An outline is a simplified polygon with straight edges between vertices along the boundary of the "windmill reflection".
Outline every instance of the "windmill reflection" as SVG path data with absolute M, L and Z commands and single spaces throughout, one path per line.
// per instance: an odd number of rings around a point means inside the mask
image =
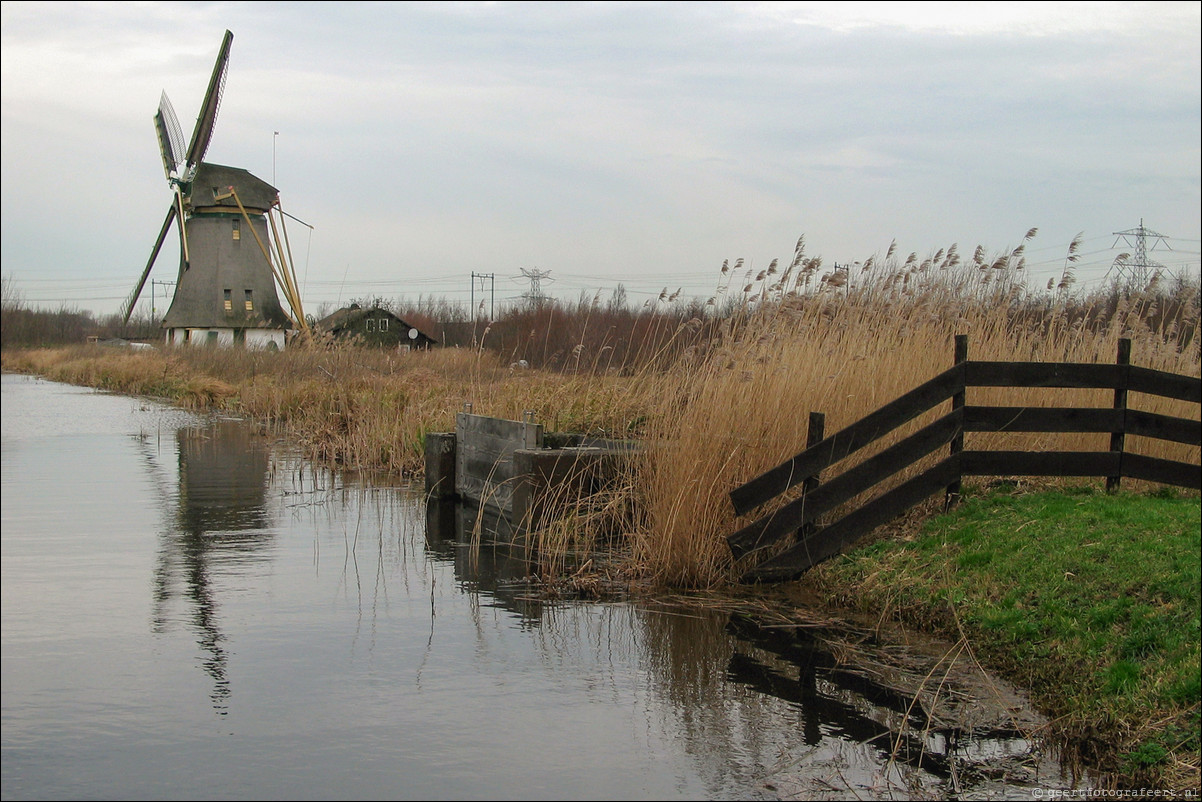
M 273 538 L 266 501 L 270 457 L 267 444 L 240 420 L 219 420 L 206 427 L 182 428 L 176 432 L 178 460 L 178 504 L 163 535 L 154 579 L 154 627 L 157 632 L 166 631 L 172 622 L 172 602 L 178 600 L 186 606 L 182 619 L 193 628 L 204 655 L 203 668 L 213 681 L 212 702 L 217 713 L 225 714 L 229 698 L 228 656 L 218 614 L 220 581 L 231 573 L 267 559 L 266 548 Z

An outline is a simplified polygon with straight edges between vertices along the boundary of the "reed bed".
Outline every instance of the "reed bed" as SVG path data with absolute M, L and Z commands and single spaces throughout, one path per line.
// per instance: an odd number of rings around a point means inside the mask
M 347 348 L 312 350 L 297 348 L 279 352 L 191 349 L 129 351 L 92 345 L 4 352 L 3 369 L 121 393 L 159 397 L 190 408 L 222 410 L 258 420 L 273 432 L 294 438 L 311 457 L 345 469 L 391 472 L 412 478 L 420 476 L 424 463 L 425 432 L 454 430 L 454 414 L 470 402 L 475 413 L 517 419 L 530 410 L 540 422 L 599 435 L 630 431 L 643 416 L 627 383 L 615 376 L 590 376 L 511 369 L 495 354 L 481 350 L 446 349 L 398 354 Z
M 1068 294 L 1034 297 L 1023 285 L 1021 251 L 985 260 L 979 250 L 972 260 L 961 265 L 953 247 L 921 262 L 913 256 L 899 264 L 890 253 L 882 266 L 862 265 L 859 289 L 847 287 L 847 274 L 829 274 L 814 287 L 815 260 L 805 258 L 801 240 L 792 267 L 776 279 L 765 273 L 744 287 L 741 301 L 702 360 L 678 362 L 670 389 L 659 396 L 646 437 L 651 449 L 633 484 L 642 493 L 647 525 L 632 534 L 632 558 L 639 567 L 672 587 L 712 588 L 728 582 L 735 573 L 724 538 L 748 521 L 735 518 L 727 496 L 730 490 L 801 451 L 805 444 L 810 411 L 824 412 L 829 435 L 953 365 L 953 337 L 967 333 L 972 360 L 1114 363 L 1120 337 L 1132 338 L 1134 365 L 1199 376 L 1197 287 L 1184 286 L 1168 300 L 1151 289 L 1081 299 Z M 975 390 L 971 402 L 1020 406 L 1110 405 L 1111 394 L 1101 390 Z M 973 435 L 968 448 L 1106 450 L 1105 435 Z M 1199 449 L 1149 441 L 1128 446 L 1150 456 L 1197 461 Z M 1153 412 L 1196 418 L 1196 407 L 1155 397 L 1131 399 L 1132 405 Z M 934 411 L 880 444 L 881 449 L 932 420 Z M 895 484 L 928 465 L 922 462 L 895 478 Z M 847 459 L 846 468 L 875 451 Z M 1060 283 L 1071 286 L 1068 266 Z
M 538 536 L 548 565 L 575 571 L 581 562 L 556 549 L 584 554 L 602 530 L 608 550 L 621 555 L 623 572 L 668 586 L 699 589 L 720 587 L 737 575 L 724 538 L 745 523 L 732 514 L 729 491 L 803 449 L 810 412 L 823 412 L 829 435 L 951 366 L 955 334 L 968 334 L 970 359 L 1111 363 L 1121 337 L 1133 339 L 1133 364 L 1189 375 L 1199 375 L 1198 287 L 1181 280 L 1082 296 L 1073 292 L 1074 243 L 1058 285 L 1032 290 L 1025 284 L 1022 252 L 1034 229 L 1019 247 L 999 255 L 961 258 L 954 244 L 923 259 L 895 252 L 831 272 L 806 253 L 803 237 L 788 265 L 776 261 L 754 275 L 740 261 L 722 264 L 709 303 L 672 306 L 666 290 L 654 309 L 632 310 L 594 298 L 558 307 L 515 310 L 501 320 L 473 326 L 472 347 L 446 347 L 427 352 L 388 352 L 323 341 L 277 353 L 206 348 L 127 351 L 97 346 L 3 351 L 3 368 L 119 392 L 159 396 L 196 409 L 220 409 L 248 416 L 299 442 L 311 456 L 337 467 L 418 477 L 423 469 L 425 433 L 454 429 L 454 415 L 469 403 L 474 413 L 519 420 L 528 412 L 549 429 L 640 440 L 647 450 L 603 501 L 556 499 L 564 517 Z M 1108 395 L 1068 390 L 981 390 L 969 401 L 1010 405 L 1109 405 Z M 973 435 L 968 447 L 1105 449 L 1100 435 Z M 1153 442 L 1128 444 L 1142 453 L 1179 460 L 1197 460 L 1198 449 Z M 1155 398 L 1131 398 L 1133 407 L 1188 417 L 1188 406 Z M 898 432 L 884 447 L 929 421 L 929 416 Z

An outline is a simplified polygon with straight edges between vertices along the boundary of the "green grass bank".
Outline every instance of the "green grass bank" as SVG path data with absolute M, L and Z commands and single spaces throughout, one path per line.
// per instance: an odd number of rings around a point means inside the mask
M 1089 488 L 1027 493 L 998 489 L 970 494 L 954 511 L 930 519 L 911 536 L 882 540 L 816 567 L 802 581 L 834 603 L 963 642 L 983 665 L 1023 687 L 1053 722 L 1046 736 L 1069 760 L 1103 773 L 1103 782 L 1116 788 L 1197 791 L 1199 786 L 1200 632 L 1202 573 L 1200 566 L 1200 505 L 1198 495 L 1170 490 L 1111 494 Z

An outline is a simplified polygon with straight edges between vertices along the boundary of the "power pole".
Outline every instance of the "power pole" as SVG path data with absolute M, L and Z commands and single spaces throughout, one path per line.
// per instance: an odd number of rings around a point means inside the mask
M 1112 266 L 1118 270 L 1119 278 L 1126 279 L 1126 283 L 1138 289 L 1145 287 L 1150 279 L 1150 272 L 1154 270 L 1164 270 L 1165 266 L 1154 261 L 1149 261 L 1147 255 L 1149 248 L 1147 244 L 1148 237 L 1154 238 L 1152 248 L 1154 249 L 1156 242 L 1164 242 L 1165 236 L 1145 227 L 1142 218 L 1137 228 L 1113 233 L 1129 246 L 1133 245 L 1127 237 L 1135 237 L 1135 254 L 1133 262 L 1117 259 Z M 1115 247 L 1120 242 L 1116 238 Z
M 174 282 L 162 280 L 155 280 L 151 279 L 152 289 L 151 321 L 155 321 L 155 312 L 154 287 L 155 285 L 174 286 Z M 164 296 L 166 296 L 166 289 L 164 292 Z
M 476 312 L 474 299 L 476 278 L 480 279 L 481 291 L 483 293 L 485 279 L 489 281 L 490 297 L 489 320 L 493 320 L 495 316 L 495 274 L 485 274 L 472 272 L 471 277 L 471 295 L 472 315 L 475 316 Z

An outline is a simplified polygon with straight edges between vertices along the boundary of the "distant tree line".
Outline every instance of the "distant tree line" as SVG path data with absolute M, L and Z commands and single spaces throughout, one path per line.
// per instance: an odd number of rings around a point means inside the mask
M 444 298 L 390 299 L 377 296 L 351 300 L 363 308 L 384 308 L 435 339 L 441 347 L 485 349 L 516 365 L 567 371 L 629 371 L 707 352 L 725 331 L 729 333 L 755 315 L 801 315 L 808 307 L 832 316 L 840 306 L 871 306 L 891 315 L 907 307 L 952 320 L 971 304 L 1002 312 L 1012 326 L 1072 327 L 1100 331 L 1117 319 L 1135 322 L 1184 348 L 1199 347 L 1199 279 L 1181 276 L 1158 277 L 1142 289 L 1114 284 L 1085 295 L 1073 293 L 1067 280 L 1047 291 L 1027 289 L 999 259 L 943 274 L 932 281 L 919 270 L 862 271 L 855 282 L 844 267 L 808 283 L 795 279 L 791 286 L 773 278 L 771 269 L 704 302 L 664 292 L 640 306 L 631 305 L 621 284 L 607 296 L 583 294 L 576 300 L 525 299 L 500 306 L 493 318 Z M 162 337 L 160 326 L 148 317 L 133 318 L 126 324 L 115 314 L 98 318 L 87 312 L 65 306 L 50 310 L 30 308 L 7 278 L 3 280 L 2 347 L 42 347 L 84 343 L 88 338 L 157 341 Z M 324 307 L 306 318 L 311 326 L 334 310 Z
M 47 310 L 28 306 L 10 278 L 2 279 L 2 303 L 0 307 L 0 347 L 45 347 L 77 344 L 86 342 L 88 337 L 94 336 L 100 339 L 157 339 L 160 335 L 158 326 L 149 318 L 132 318 L 125 324 L 117 313 L 98 318 L 90 312 L 62 305 L 56 309 Z

